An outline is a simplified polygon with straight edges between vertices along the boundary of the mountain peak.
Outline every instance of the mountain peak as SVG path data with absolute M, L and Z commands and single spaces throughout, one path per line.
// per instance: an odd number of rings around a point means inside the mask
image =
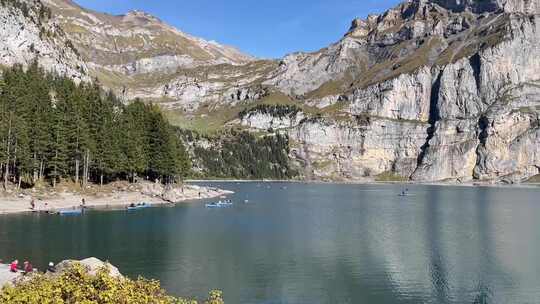
M 80 7 L 70 0 L 43 0 L 53 11 L 56 19 L 74 45 L 85 60 L 92 63 L 92 67 L 98 67 L 108 73 L 113 72 L 119 72 L 131 74 L 157 72 L 171 73 L 180 68 L 190 68 L 221 63 L 229 63 L 235 65 L 250 62 L 253 58 L 233 48 L 192 36 L 168 24 L 152 14 L 139 10 L 133 10 L 121 15 L 113 15 L 97 12 Z
M 161 20 L 155 16 L 140 10 L 131 10 L 124 15 L 124 17 L 130 17 L 147 19 L 151 21 L 157 21 L 161 22 Z
M 454 11 L 460 11 L 469 10 L 476 13 L 492 12 L 500 10 L 510 13 L 540 14 L 540 0 L 415 0 L 418 2 L 430 2 L 435 3 L 441 6 Z

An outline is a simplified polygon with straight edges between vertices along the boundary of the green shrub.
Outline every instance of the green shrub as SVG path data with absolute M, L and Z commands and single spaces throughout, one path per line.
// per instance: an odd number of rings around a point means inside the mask
M 188 300 L 167 295 L 160 285 L 158 281 L 141 278 L 134 280 L 123 278 L 112 277 L 106 269 L 100 270 L 95 276 L 88 273 L 85 268 L 79 265 L 74 266 L 58 275 L 50 275 L 38 274 L 34 275 L 28 280 L 18 283 L 14 286 L 4 286 L 0 292 L 0 303 L 12 304 L 54 304 L 58 303 L 105 304 L 141 304 L 145 303 L 168 304 L 197 304 L 196 300 Z M 224 304 L 221 291 L 211 291 L 206 304 Z

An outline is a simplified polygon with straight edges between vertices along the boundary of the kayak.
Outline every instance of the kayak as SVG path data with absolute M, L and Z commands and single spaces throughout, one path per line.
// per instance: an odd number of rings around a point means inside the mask
M 232 206 L 234 204 L 231 202 L 224 202 L 218 201 L 220 202 L 206 204 L 205 206 L 208 208 L 224 208 Z
M 82 215 L 83 211 L 83 209 L 75 209 L 73 210 L 61 210 L 57 213 L 60 215 L 66 216 L 73 215 Z

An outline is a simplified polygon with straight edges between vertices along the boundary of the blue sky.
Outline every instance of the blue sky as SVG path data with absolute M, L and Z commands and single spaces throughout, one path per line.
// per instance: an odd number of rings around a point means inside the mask
M 400 0 L 192 0 L 188 1 L 182 0 L 74 0 L 81 6 L 102 12 L 114 14 L 122 14 L 130 10 L 141 10 L 152 14 L 185 32 L 209 40 L 215 40 L 221 43 L 234 46 L 247 53 L 263 58 L 278 58 L 295 51 L 314 51 L 340 39 L 350 26 L 350 22 L 356 17 L 364 17 L 371 13 L 379 13 L 397 4 Z

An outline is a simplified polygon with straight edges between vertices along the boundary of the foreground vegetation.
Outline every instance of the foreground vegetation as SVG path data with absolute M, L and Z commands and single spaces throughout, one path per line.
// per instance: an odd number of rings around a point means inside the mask
M 118 179 L 133 179 L 138 175 L 169 182 L 186 175 L 190 168 L 188 156 L 181 141 L 157 107 L 137 101 L 125 106 L 113 94 L 102 91 L 97 82 L 93 84 L 76 84 L 71 79 L 46 73 L 35 63 L 25 70 L 20 65 L 4 70 L 0 83 L 0 170 L 5 188 L 9 181 L 19 185 L 31 187 L 40 181 L 47 181 L 54 186 L 59 180 L 70 179 L 83 184 L 89 182 L 102 183 Z
M 102 269 L 92 276 L 82 265 L 75 265 L 57 276 L 40 274 L 33 275 L 29 280 L 19 283 L 14 286 L 6 286 L 0 290 L 0 303 L 13 304 L 39 304 L 74 303 L 97 304 L 144 304 L 148 303 L 173 304 L 197 304 L 196 300 L 188 300 L 167 295 L 157 281 L 140 278 L 136 280 L 114 277 L 110 275 L 107 269 Z M 221 292 L 213 291 L 209 294 L 209 299 L 203 303 L 207 304 L 223 304 Z

